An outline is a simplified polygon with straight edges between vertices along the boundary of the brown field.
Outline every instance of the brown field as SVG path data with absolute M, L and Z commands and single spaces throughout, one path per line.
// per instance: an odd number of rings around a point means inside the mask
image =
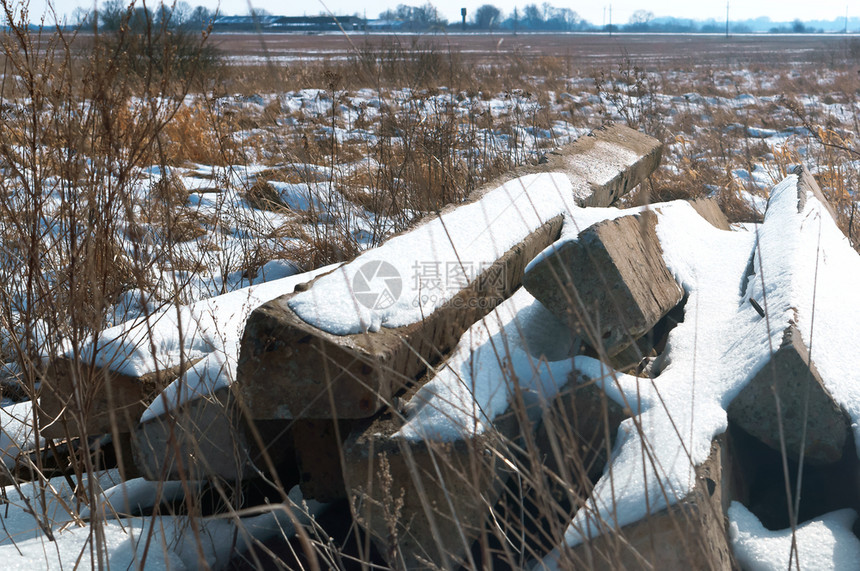
M 548 56 L 584 60 L 596 65 L 616 63 L 623 55 L 649 65 L 671 62 L 677 65 L 706 66 L 726 66 L 768 64 L 810 64 L 831 63 L 860 55 L 860 37 L 838 35 L 740 35 L 727 38 L 721 35 L 703 35 L 618 34 L 614 35 L 537 33 L 531 34 L 326 34 L 315 35 L 290 34 L 217 33 L 212 36 L 213 43 L 232 58 L 269 58 L 274 61 L 311 60 L 341 58 L 365 46 L 396 42 L 404 46 L 418 46 L 458 52 L 468 60 L 495 63 L 501 62 L 514 55 L 529 58 Z

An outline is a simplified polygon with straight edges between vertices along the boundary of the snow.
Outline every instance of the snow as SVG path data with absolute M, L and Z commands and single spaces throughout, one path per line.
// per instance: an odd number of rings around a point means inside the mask
M 559 247 L 568 241 L 574 241 L 578 239 L 579 234 L 590 226 L 597 223 L 628 215 L 637 214 L 643 211 L 645 207 L 637 207 L 623 210 L 616 208 L 601 208 L 592 207 L 588 208 L 577 208 L 565 213 L 564 224 L 559 239 L 541 252 L 527 264 L 524 273 L 528 272 L 536 265 L 555 253 Z
M 24 482 L 19 489 L 8 485 L 3 492 L 8 501 L 0 513 L 0 525 L 5 532 L 0 538 L 0 557 L 4 569 L 59 569 L 108 567 L 123 569 L 139 568 L 176 570 L 225 567 L 230 558 L 256 541 L 263 541 L 278 534 L 289 537 L 295 532 L 294 524 L 306 525 L 312 516 L 322 511 L 326 506 L 313 501 L 304 501 L 297 486 L 290 490 L 287 504 L 270 504 L 262 514 L 243 518 L 233 515 L 211 516 L 192 521 L 186 516 L 114 517 L 128 512 L 130 507 L 154 505 L 163 499 L 182 497 L 180 482 L 154 483 L 136 479 L 120 485 L 117 471 L 100 472 L 95 479 L 96 497 L 102 509 L 99 513 L 109 518 L 94 524 L 83 519 L 92 515 L 85 507 L 77 517 L 75 496 L 63 476 L 47 481 L 46 510 L 42 510 L 38 484 Z M 49 541 L 43 527 L 50 529 L 55 541 Z M 93 533 L 95 524 L 99 526 L 101 537 Z M 191 482 L 191 492 L 198 488 Z M 39 517 L 43 525 L 37 523 L 35 517 Z
M 261 274 L 274 278 L 279 275 L 285 276 L 181 307 L 170 306 L 103 331 L 92 341 L 80 348 L 80 358 L 105 368 L 134 377 L 191 364 L 190 369 L 181 377 L 172 383 L 144 412 L 142 422 L 164 413 L 169 406 L 176 406 L 188 400 L 210 394 L 220 387 L 227 386 L 234 381 L 239 352 L 239 345 L 246 321 L 253 309 L 272 299 L 292 292 L 297 285 L 336 268 L 337 264 L 294 275 L 294 265 L 283 262 L 270 262 L 262 267 Z M 75 354 L 70 347 L 66 349 L 66 356 L 72 358 Z
M 80 505 L 65 477 L 55 477 L 43 483 L 35 482 L 25 482 L 15 486 L 6 486 L 3 492 L 5 501 L 0 512 L 0 529 L 4 530 L 0 537 L 0 550 L 16 545 L 31 539 L 38 539 L 44 536 L 39 521 L 46 523 L 51 527 L 74 521 Z M 98 491 L 112 487 L 121 481 L 117 469 L 97 473 L 94 477 L 84 475 L 81 483 L 85 489 L 91 486 Z M 43 489 L 45 493 L 43 503 L 42 496 Z
M 729 524 L 729 534 L 735 556 L 739 564 L 747 571 L 779 571 L 796 568 L 822 571 L 851 569 L 856 568 L 860 559 L 860 540 L 853 534 L 852 527 L 857 518 L 857 513 L 852 509 L 838 510 L 810 520 L 798 526 L 795 534 L 797 549 L 796 556 L 792 559 L 792 529 L 768 531 L 748 509 L 738 502 L 733 502 L 728 510 Z
M 338 195 L 331 190 L 330 185 L 323 184 L 291 183 L 273 181 L 269 183 L 277 192 L 282 202 L 292 210 L 301 211 L 315 210 L 320 211 L 325 211 L 326 205 L 336 200 L 344 201 L 343 197 Z
M 46 537 L 40 536 L 18 542 L 12 546 L 0 546 L 0 556 L 4 563 L 4 569 L 22 569 L 100 568 L 107 565 L 112 568 L 127 569 L 135 568 L 177 570 L 207 568 L 225 568 L 232 557 L 257 541 L 263 541 L 278 534 L 288 537 L 294 533 L 293 521 L 307 523 L 308 519 L 299 512 L 293 518 L 283 509 L 274 508 L 271 512 L 248 518 L 205 518 L 196 524 L 197 539 L 188 518 L 177 516 L 133 517 L 99 522 L 103 537 L 95 540 L 91 526 L 57 526 L 53 531 L 56 541 L 48 542 Z M 97 553 L 96 541 L 102 549 L 100 564 Z
M 566 157 L 565 164 L 581 181 L 574 190 L 578 199 L 587 199 L 591 193 L 591 186 L 587 183 L 593 183 L 599 186 L 607 183 L 617 176 L 626 165 L 633 164 L 639 157 L 635 151 L 607 141 L 597 140 L 594 144 L 593 151 Z M 600 160 L 594 160 L 595 156 L 600 157 Z
M 512 396 L 512 388 L 516 385 L 527 405 L 537 403 L 545 407 L 567 381 L 570 374 L 576 371 L 595 381 L 609 397 L 637 414 L 656 400 L 652 389 L 643 378 L 615 373 L 615 382 L 611 382 L 607 367 L 598 360 L 585 356 L 570 358 L 574 341 L 567 326 L 551 313 L 524 288 L 520 288 L 516 293 L 466 332 L 451 355 L 430 381 L 415 393 L 406 406 L 406 422 L 394 436 L 409 439 L 428 439 L 447 442 L 483 433 L 491 426 L 494 419 L 509 409 Z M 637 394 L 637 399 L 630 399 L 630 394 Z
M 426 439 L 452 441 L 467 435 L 480 434 L 490 425 L 495 417 L 508 409 L 513 385 L 517 383 L 525 398 L 547 403 L 565 382 L 574 365 L 569 357 L 573 342 L 568 327 L 556 318 L 524 289 L 520 288 L 515 294 L 465 333 L 451 356 L 430 382 L 420 389 L 408 404 L 407 421 L 396 436 L 412 439 Z
M 406 234 L 394 237 L 381 246 L 363 254 L 337 271 L 318 280 L 313 288 L 290 299 L 289 306 L 302 319 L 320 329 L 336 335 L 345 335 L 377 330 L 381 327 L 394 328 L 414 323 L 451 299 L 482 268 L 491 264 L 502 254 L 521 241 L 533 230 L 553 217 L 574 209 L 570 180 L 559 172 L 526 176 L 506 183 L 483 196 L 480 200 L 443 213 Z M 391 294 L 390 299 L 369 301 L 355 294 L 374 293 L 378 289 Z
M 196 491 L 200 489 L 200 485 L 194 482 L 168 481 L 148 481 L 141 478 L 133 478 L 106 489 L 98 499 L 100 518 L 111 519 L 135 512 L 140 512 L 153 507 L 161 502 L 167 502 L 183 498 L 187 490 Z M 79 512 L 80 519 L 86 519 L 91 517 L 91 509 L 88 505 Z
M 0 407 L 0 457 L 8 469 L 13 467 L 19 454 L 35 448 L 35 436 L 33 428 L 33 411 L 32 400 Z
M 96 569 L 108 565 L 112 568 L 127 569 L 144 567 L 155 570 L 179 570 L 196 568 L 186 566 L 178 555 L 172 550 L 159 549 L 158 538 L 152 547 L 148 557 L 143 557 L 146 536 L 144 520 L 138 519 L 126 520 L 121 524 L 117 522 L 106 522 L 102 524 L 102 537 L 99 541 L 101 550 L 96 551 L 92 531 L 89 527 L 73 527 L 57 532 L 54 542 L 49 542 L 44 536 L 19 542 L 14 546 L 0 547 L 0 556 L 4 563 L 4 569 L 26 571 L 34 569 L 54 570 L 80 568 Z

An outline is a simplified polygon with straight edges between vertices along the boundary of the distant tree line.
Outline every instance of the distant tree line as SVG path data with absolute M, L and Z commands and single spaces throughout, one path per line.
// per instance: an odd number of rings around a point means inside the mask
M 402 23 L 403 27 L 413 30 L 423 30 L 442 29 L 447 26 L 447 20 L 439 14 L 438 9 L 428 2 L 423 5 L 414 7 L 402 4 L 398 5 L 396 8 L 387 10 L 379 14 L 379 19 L 394 22 Z
M 75 26 L 96 28 L 105 40 L 101 45 L 115 53 L 122 68 L 131 74 L 143 77 L 182 77 L 218 63 L 218 54 L 212 44 L 202 41 L 201 33 L 210 30 L 217 14 L 202 6 L 193 7 L 184 1 L 151 3 L 148 7 L 145 3 L 124 0 L 106 0 L 93 11 L 77 10 L 74 14 Z
M 655 17 L 654 13 L 646 10 L 636 10 L 625 23 L 595 25 L 583 19 L 574 11 L 569 8 L 559 8 L 545 2 L 539 5 L 531 3 L 522 8 L 516 7 L 507 15 L 494 4 L 484 4 L 467 11 L 466 30 L 531 31 L 574 31 L 644 33 L 725 33 L 727 22 L 712 19 L 701 21 L 668 17 Z M 860 20 L 853 18 L 848 21 L 837 19 L 830 21 L 803 22 L 799 20 L 786 23 L 773 22 L 765 17 L 748 20 L 729 22 L 730 33 L 768 32 L 773 33 L 807 33 L 834 32 L 860 29 Z M 428 31 L 446 29 L 462 29 L 463 21 L 449 21 L 441 15 L 432 3 L 428 2 L 420 6 L 410 6 L 403 4 L 379 14 L 379 19 L 390 23 L 393 27 L 414 31 Z
M 108 32 L 117 32 L 123 27 L 129 31 L 141 31 L 145 29 L 206 29 L 217 18 L 217 13 L 203 6 L 193 7 L 183 0 L 173 3 L 159 3 L 154 9 L 139 2 L 131 3 L 127 0 L 108 0 L 100 4 L 100 8 L 93 10 L 78 8 L 74 11 L 72 18 L 76 25 L 97 25 L 100 30 Z
M 576 12 L 568 8 L 557 8 L 545 2 L 539 6 L 535 4 L 528 4 L 520 11 L 517 7 L 506 17 L 498 7 L 491 4 L 483 4 L 467 15 L 466 28 L 473 30 L 519 30 L 574 31 L 594 29 L 589 23 L 580 18 Z M 398 27 L 413 30 L 426 30 L 462 27 L 462 22 L 450 22 L 439 14 L 438 10 L 429 2 L 421 6 L 415 7 L 402 4 L 393 9 L 386 10 L 379 15 L 379 19 L 398 24 Z
M 595 25 L 580 17 L 578 13 L 567 7 L 556 7 L 548 2 L 528 4 L 521 8 L 516 6 L 508 15 L 492 3 L 483 4 L 473 9 L 467 6 L 466 20 L 448 21 L 430 1 L 418 6 L 400 4 L 379 14 L 382 27 L 413 32 L 467 29 L 474 31 L 567 31 L 653 33 L 726 33 L 726 22 L 712 19 L 703 21 L 670 17 L 656 17 L 652 11 L 636 9 L 625 23 Z M 218 13 L 201 6 L 193 7 L 184 0 L 173 3 L 159 3 L 155 9 L 139 2 L 129 4 L 130 0 L 106 0 L 97 10 L 89 11 L 79 8 L 72 14 L 75 25 L 96 25 L 103 31 L 118 31 L 124 24 L 127 30 L 138 30 L 148 25 L 151 29 L 166 29 L 184 31 L 207 29 L 219 17 Z M 791 22 L 774 22 L 765 17 L 740 21 L 731 21 L 728 28 L 731 33 L 767 32 L 774 33 L 808 33 L 856 31 L 860 28 L 860 22 L 857 18 L 804 22 L 798 19 Z M 255 10 L 246 18 L 264 18 L 270 15 L 265 10 Z M 356 13 L 361 26 L 367 21 Z M 331 14 L 319 14 L 330 18 Z

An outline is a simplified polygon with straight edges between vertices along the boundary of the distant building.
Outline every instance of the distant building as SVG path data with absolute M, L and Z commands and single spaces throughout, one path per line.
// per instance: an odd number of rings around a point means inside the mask
M 227 31 L 254 30 L 270 26 L 272 21 L 276 20 L 279 17 L 270 15 L 252 16 L 219 16 L 213 23 L 213 31 Z
M 213 24 L 213 30 L 222 32 L 237 31 L 290 32 L 315 32 L 338 31 L 342 28 L 348 31 L 362 30 L 366 29 L 367 23 L 365 19 L 354 16 L 341 16 L 333 17 L 329 16 L 295 17 L 262 15 L 264 16 L 224 16 L 217 18 Z
M 370 31 L 397 30 L 404 28 L 406 23 L 402 20 L 386 19 L 378 19 L 374 20 L 368 20 L 366 23 L 366 29 Z

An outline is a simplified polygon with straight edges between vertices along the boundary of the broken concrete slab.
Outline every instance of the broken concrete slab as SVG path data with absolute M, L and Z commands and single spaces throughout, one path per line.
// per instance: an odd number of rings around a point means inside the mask
M 838 268 L 828 268 L 828 258 L 839 255 L 820 244 L 836 248 L 842 245 L 835 218 L 815 180 L 804 168 L 799 168 L 772 189 L 763 223 L 757 232 L 758 241 L 743 283 L 743 297 L 760 316 L 757 327 L 751 327 L 744 342 L 764 349 L 755 364 L 755 374 L 726 409 L 730 420 L 776 451 L 785 450 L 790 459 L 823 465 L 840 460 L 851 422 L 842 407 L 852 407 L 850 393 L 843 393 L 841 407 L 830 391 L 838 390 L 846 374 L 843 366 L 834 367 L 827 355 L 821 353 L 825 371 L 816 366 L 810 349 L 813 315 L 819 312 L 836 316 L 850 289 L 839 283 Z M 841 341 L 831 340 L 815 347 L 824 352 L 832 353 Z M 823 279 L 824 272 L 837 270 L 830 279 Z M 828 338 L 825 331 L 818 333 L 817 338 Z M 825 233 L 831 236 L 831 240 L 821 241 Z M 841 352 L 854 350 L 843 345 Z M 848 250 L 850 260 L 857 254 Z M 785 276 L 778 281 L 772 276 Z
M 523 279 L 523 286 L 560 319 L 570 323 L 583 340 L 603 354 L 610 357 L 618 353 L 647 332 L 683 298 L 683 291 L 666 267 L 655 229 L 657 218 L 653 212 L 646 211 L 639 214 L 600 222 L 584 230 L 576 239 L 563 241 L 530 266 Z
M 720 207 L 716 199 L 709 197 L 700 197 L 688 201 L 691 206 L 695 209 L 697 213 L 715 227 L 722 230 L 730 230 L 730 225 L 726 216 Z
M 556 499 L 561 500 L 566 492 L 558 486 L 553 486 L 553 482 L 580 482 L 586 480 L 596 481 L 604 471 L 620 422 L 629 416 L 619 404 L 612 400 L 592 381 L 574 370 L 543 415 L 533 440 L 540 455 L 540 471 L 555 475 L 548 480 Z
M 440 442 L 394 436 L 401 423 L 389 415 L 378 419 L 362 430 L 355 431 L 346 442 L 344 449 L 346 484 L 355 518 L 368 532 L 379 550 L 394 568 L 413 569 L 436 565 L 441 568 L 456 568 L 467 563 L 466 558 L 472 544 L 481 534 L 492 507 L 499 498 L 511 471 L 502 458 L 511 454 L 500 432 L 488 431 L 468 439 Z M 510 416 L 506 427 L 499 425 L 505 433 L 518 434 L 517 422 Z
M 298 482 L 298 474 L 294 468 L 296 462 L 291 424 L 284 421 L 260 421 L 249 424 L 230 387 L 222 387 L 210 394 L 193 399 L 175 407 L 169 407 L 166 413 L 143 421 L 134 428 L 131 438 L 133 445 L 134 463 L 145 478 L 152 480 L 177 479 L 237 481 L 276 470 L 283 485 L 289 487 Z
M 202 360 L 201 369 L 226 384 L 232 381 L 239 340 L 248 316 L 254 307 L 294 289 L 297 284 L 332 268 L 327 266 L 302 275 L 281 278 L 180 306 L 169 304 L 151 313 L 98 332 L 74 350 L 67 344 L 63 344 L 64 355 L 53 358 L 41 383 L 41 402 L 40 419 L 44 435 L 53 438 L 75 437 L 115 431 L 129 432 L 155 397 L 170 383 Z
M 327 503 L 347 498 L 341 459 L 343 443 L 356 421 L 344 420 L 337 421 L 330 419 L 293 419 L 291 423 L 291 431 L 294 439 L 295 459 L 299 475 L 299 483 L 303 497 Z
M 526 388 L 509 396 L 508 409 L 492 418 L 491 424 L 483 431 L 466 430 L 453 439 L 437 426 L 420 438 L 404 428 L 404 419 L 389 413 L 351 433 L 344 447 L 346 486 L 356 510 L 356 518 L 368 531 L 381 551 L 396 553 L 409 569 L 425 560 L 444 568 L 452 562 L 463 565 L 469 546 L 486 531 L 485 525 L 493 519 L 494 507 L 505 494 L 574 505 L 587 498 L 592 482 L 604 469 L 615 433 L 624 414 L 619 405 L 607 399 L 595 383 L 582 383 L 584 378 L 574 372 L 547 404 Z M 427 397 L 421 388 L 406 397 L 404 408 L 412 411 L 408 422 L 415 422 L 416 408 L 409 403 Z M 529 473 L 524 489 L 518 488 L 511 475 Z M 391 527 L 391 505 L 398 505 L 398 525 L 394 531 Z M 441 406 L 439 402 L 427 401 L 426 406 Z M 531 533 L 524 529 L 512 533 Z M 519 325 L 528 330 L 525 320 Z M 396 535 L 396 547 L 390 544 Z M 435 539 L 429 546 L 427 537 Z
M 534 430 L 524 431 L 510 451 L 515 454 L 505 460 L 516 467 L 515 477 L 509 478 L 499 502 L 492 507 L 492 517 L 485 533 L 511 545 L 509 554 L 500 558 L 509 560 L 512 553 L 546 553 L 563 542 L 565 523 L 572 519 L 577 508 L 587 501 L 594 488 L 594 484 L 604 472 L 621 421 L 628 416 L 619 405 L 607 397 L 597 384 L 577 371 L 573 371 L 546 408 L 541 408 L 541 417 Z M 488 564 L 485 552 L 481 564 L 485 569 Z
M 251 413 L 256 419 L 323 418 L 366 418 L 390 403 L 393 396 L 455 345 L 464 331 L 509 296 L 519 286 L 526 263 L 558 237 L 563 219 L 559 216 L 545 223 L 500 257 L 450 300 L 420 321 L 407 326 L 351 335 L 335 335 L 319 329 L 302 320 L 289 306 L 289 295 L 264 304 L 252 313 L 244 332 L 237 376 L 240 390 Z
M 849 418 L 836 403 L 824 385 L 797 328 L 791 325 L 784 330 L 782 342 L 765 365 L 731 402 L 727 410 L 729 420 L 775 450 L 782 450 L 783 443 L 789 459 L 798 460 L 803 456 L 806 462 L 824 464 L 840 461 L 850 428 Z
M 105 368 L 79 362 L 66 357 L 58 357 L 51 361 L 46 376 L 42 382 L 39 411 L 42 437 L 58 439 L 80 437 L 111 433 L 128 433 L 132 431 L 146 407 L 168 384 L 195 363 L 188 359 L 178 366 L 137 377 L 131 376 Z
M 662 154 L 662 145 L 657 139 L 619 124 L 610 124 L 599 128 L 554 152 L 547 154 L 547 162 L 540 166 L 546 172 L 559 171 L 565 173 L 574 185 L 577 204 L 582 207 L 593 206 L 603 207 L 611 205 L 620 197 L 628 193 L 648 177 L 659 165 Z
M 695 470 L 695 488 L 677 503 L 634 523 L 624 526 L 619 530 L 611 529 L 602 534 L 557 555 L 562 567 L 609 570 L 646 568 L 679 570 L 690 569 L 711 569 L 730 570 L 736 568 L 727 533 L 724 515 L 732 498 L 732 492 L 722 474 L 730 472 L 728 453 L 721 437 L 713 442 L 709 459 Z
M 538 165 L 526 165 L 515 168 L 477 190 L 470 199 L 480 198 L 484 191 L 497 187 L 501 182 L 509 181 L 529 174 L 555 172 L 564 174 L 573 186 L 575 204 L 581 207 L 604 207 L 612 205 L 619 198 L 627 194 L 650 176 L 659 166 L 662 156 L 663 145 L 659 140 L 621 124 L 606 124 L 559 148 L 546 153 Z
M 216 478 L 233 481 L 252 475 L 253 471 L 249 452 L 250 447 L 244 432 L 240 426 L 240 415 L 237 404 L 229 387 L 224 387 L 205 397 L 194 399 L 159 416 L 141 423 L 135 427 L 132 436 L 135 464 L 148 480 L 182 479 L 187 480 L 202 480 Z
M 471 544 L 482 534 L 509 477 L 523 461 L 524 435 L 533 435 L 543 407 L 566 380 L 572 368 L 569 358 L 571 343 L 568 328 L 522 288 L 463 334 L 443 365 L 411 387 L 400 400 L 401 404 L 352 434 L 344 447 L 346 487 L 356 507 L 356 520 L 365 525 L 382 553 L 391 553 L 389 560 L 394 566 L 401 557 L 409 569 L 425 560 L 444 568 L 465 563 Z M 392 519 L 391 506 L 401 505 L 396 528 L 385 528 Z

